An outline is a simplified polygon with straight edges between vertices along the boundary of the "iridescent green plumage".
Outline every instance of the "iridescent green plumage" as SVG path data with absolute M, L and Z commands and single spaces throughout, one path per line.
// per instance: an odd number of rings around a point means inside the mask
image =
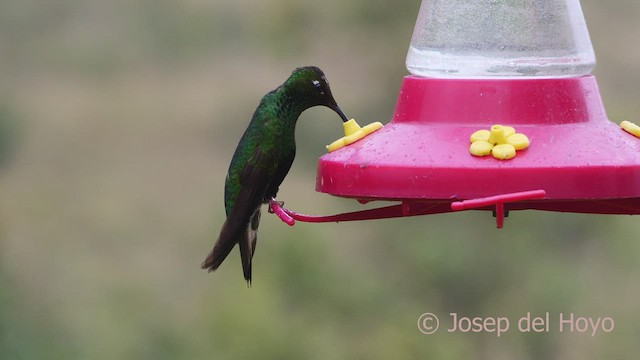
M 227 218 L 221 230 L 218 240 L 202 266 L 210 271 L 216 270 L 236 244 L 239 244 L 244 276 L 247 281 L 251 283 L 251 261 L 256 245 L 261 205 L 276 196 L 279 187 L 292 165 L 295 155 L 295 126 L 298 118 L 303 111 L 311 107 L 320 105 L 329 107 L 338 113 L 344 122 L 348 120 L 334 100 L 327 81 L 322 71 L 316 67 L 297 68 L 283 84 L 263 97 L 236 149 L 229 168 L 225 185 L 225 207 Z

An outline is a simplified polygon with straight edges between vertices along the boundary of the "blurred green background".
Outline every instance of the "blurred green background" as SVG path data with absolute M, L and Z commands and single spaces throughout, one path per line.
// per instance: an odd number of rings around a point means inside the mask
M 249 290 L 243 280 L 236 250 L 216 274 L 207 274 L 198 267 L 216 239 L 223 220 L 223 182 L 230 157 L 261 96 L 282 82 L 296 66 L 317 65 L 325 70 L 341 108 L 362 123 L 390 120 L 404 70 L 404 61 L 420 1 L 346 1 L 116 0 L 0 1 L 0 359 L 419 359 L 628 359 L 638 355 L 640 326 L 640 231 L 637 218 L 526 212 L 511 213 L 504 230 L 497 230 L 491 214 L 474 212 L 371 222 L 284 225 L 277 217 L 264 214 L 254 268 L 254 285 Z M 637 120 L 640 112 L 640 25 L 640 2 L 584 0 L 583 6 L 599 63 L 596 73 L 612 121 Z M 300 153 L 278 196 L 291 208 L 316 215 L 360 209 L 355 201 L 314 193 L 316 159 L 325 152 L 324 145 L 340 136 L 342 129 L 331 110 L 319 107 L 303 113 L 297 131 Z M 421 334 L 415 325 L 420 314 L 430 312 L 440 316 L 442 327 L 449 327 L 448 314 L 520 317 L 528 312 L 541 316 L 548 310 L 552 315 L 551 333 L 523 334 L 513 330 L 498 339 L 495 334 L 453 333 Z M 556 315 L 560 312 L 615 319 L 615 332 L 607 334 L 558 333 Z

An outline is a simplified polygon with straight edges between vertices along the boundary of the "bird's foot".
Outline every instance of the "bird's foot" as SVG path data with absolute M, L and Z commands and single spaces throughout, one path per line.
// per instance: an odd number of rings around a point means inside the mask
M 295 222 L 294 218 L 289 214 L 288 214 L 287 210 L 283 208 L 284 202 L 280 201 L 276 201 L 273 197 L 269 202 L 269 212 L 277 215 L 284 222 L 290 226 L 294 226 Z
M 274 204 L 278 204 L 276 205 L 281 208 L 284 206 L 284 201 L 276 201 L 275 198 L 271 198 L 269 202 L 269 207 L 268 212 L 273 214 L 276 213 L 276 210 L 274 210 Z

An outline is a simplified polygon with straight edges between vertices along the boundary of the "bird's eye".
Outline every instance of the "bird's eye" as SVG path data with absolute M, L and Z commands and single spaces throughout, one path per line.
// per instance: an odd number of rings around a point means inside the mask
M 313 80 L 312 82 L 315 88 L 319 89 L 321 88 L 321 84 L 320 81 L 316 80 Z

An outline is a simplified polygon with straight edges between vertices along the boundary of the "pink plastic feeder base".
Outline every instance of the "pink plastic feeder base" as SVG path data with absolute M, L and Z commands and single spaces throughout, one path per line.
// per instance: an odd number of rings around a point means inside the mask
M 466 80 L 426 78 L 407 76 L 404 80 L 392 121 L 382 129 L 355 143 L 321 157 L 319 161 L 316 189 L 325 193 L 364 200 L 397 200 L 406 203 L 443 203 L 450 207 L 452 202 L 538 190 L 546 194 L 543 200 L 511 202 L 507 209 L 535 209 L 572 212 L 640 214 L 640 140 L 625 132 L 607 119 L 595 78 L 591 76 L 555 79 L 472 79 Z M 477 130 L 490 128 L 493 123 L 512 126 L 532 140 L 529 148 L 517 152 L 517 156 L 510 160 L 497 160 L 491 156 L 475 157 L 469 153 L 470 135 Z

